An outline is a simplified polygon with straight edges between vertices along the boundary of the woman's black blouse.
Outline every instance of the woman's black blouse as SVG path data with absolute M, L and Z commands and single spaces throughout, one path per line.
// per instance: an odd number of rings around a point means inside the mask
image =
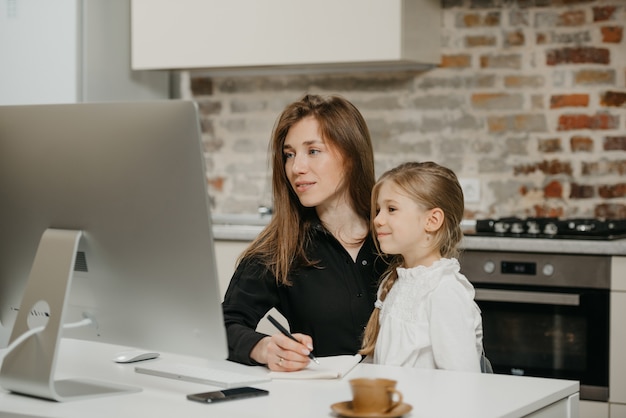
M 257 363 L 249 357 L 252 348 L 266 335 L 255 331 L 257 324 L 273 306 L 287 319 L 292 333 L 302 333 L 312 336 L 315 355 L 320 357 L 333 355 L 354 354 L 360 349 L 363 330 L 374 307 L 378 281 L 385 267 L 381 259 L 377 256 L 373 241 L 369 235 L 360 250 L 356 262 L 334 237 L 319 225 L 314 230 L 307 252 L 309 259 L 320 261 L 316 266 L 297 268 L 290 273 L 291 286 L 278 285 L 274 276 L 262 265 L 249 258 L 242 260 L 232 277 L 222 305 L 229 347 L 229 360 L 252 365 Z

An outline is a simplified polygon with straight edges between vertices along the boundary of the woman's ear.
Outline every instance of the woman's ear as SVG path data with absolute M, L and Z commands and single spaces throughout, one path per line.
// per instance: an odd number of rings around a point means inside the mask
M 443 224 L 444 220 L 444 213 L 442 209 L 438 208 L 434 208 L 429 211 L 426 223 L 426 232 L 434 232 L 440 229 Z

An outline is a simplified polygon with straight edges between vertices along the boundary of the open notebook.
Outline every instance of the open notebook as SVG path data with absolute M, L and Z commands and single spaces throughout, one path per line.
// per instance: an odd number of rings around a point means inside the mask
M 324 357 L 317 357 L 320 364 L 316 364 L 312 360 L 305 369 L 295 372 L 281 372 L 271 371 L 268 376 L 274 379 L 336 379 L 344 377 L 347 374 L 361 361 L 362 357 L 359 353 L 354 355 L 344 355 Z

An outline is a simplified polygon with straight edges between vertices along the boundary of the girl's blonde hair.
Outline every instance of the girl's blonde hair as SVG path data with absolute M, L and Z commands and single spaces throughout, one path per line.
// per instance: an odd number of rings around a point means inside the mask
M 386 182 L 391 182 L 395 185 L 425 210 L 440 208 L 444 214 L 444 222 L 441 228 L 434 233 L 434 242 L 442 257 L 447 258 L 458 257 L 458 251 L 457 246 L 463 235 L 460 225 L 464 212 L 464 198 L 462 189 L 454 172 L 447 168 L 432 162 L 409 162 L 400 165 L 384 173 L 373 187 L 371 201 L 371 221 L 375 218 L 377 211 L 376 206 L 381 185 Z M 375 307 L 365 328 L 362 348 L 359 352 L 364 355 L 373 354 L 379 330 L 379 319 L 380 309 Z M 397 279 L 397 268 L 404 265 L 404 258 L 400 255 L 387 256 L 389 264 L 381 284 L 379 299 L 383 302 Z M 381 252 L 377 242 L 377 250 Z M 371 232 L 375 235 L 374 227 Z
M 340 96 L 323 96 L 307 94 L 299 100 L 287 106 L 279 117 L 274 128 L 270 148 L 272 166 L 273 215 L 269 224 L 243 253 L 239 259 L 253 257 L 275 276 L 277 283 L 290 286 L 289 272 L 293 266 L 311 266 L 316 264 L 319 260 L 309 260 L 306 254 L 306 247 L 310 240 L 311 232 L 317 218 L 315 208 L 304 207 L 300 202 L 287 177 L 285 167 L 284 143 L 290 128 L 303 119 L 310 116 L 314 117 L 318 123 L 324 140 L 342 156 L 344 164 L 344 179 L 353 208 L 359 217 L 369 224 L 370 216 L 370 193 L 375 180 L 373 150 L 369 130 L 363 117 L 359 111 L 351 102 Z

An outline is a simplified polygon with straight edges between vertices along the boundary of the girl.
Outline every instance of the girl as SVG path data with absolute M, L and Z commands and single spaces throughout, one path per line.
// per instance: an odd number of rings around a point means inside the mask
M 482 352 L 482 323 L 480 310 L 474 301 L 474 288 L 460 271 L 456 247 L 462 237 L 460 224 L 464 211 L 463 193 L 456 176 L 452 171 L 433 162 L 403 164 L 383 174 L 372 190 L 372 218 L 379 249 L 391 256 L 389 267 L 379 288 L 377 300 L 365 332 L 361 354 L 372 355 L 374 363 L 392 365 L 480 372 L 480 360 Z
M 360 349 L 362 332 L 373 308 L 377 285 L 385 266 L 376 264 L 377 252 L 370 231 L 370 203 L 371 189 L 375 181 L 373 154 L 369 131 L 363 117 L 353 104 L 339 96 L 306 95 L 302 99 L 287 106 L 276 123 L 271 144 L 274 213 L 269 224 L 243 254 L 226 292 L 223 308 L 229 348 L 229 359 L 246 364 L 263 364 L 272 370 L 293 371 L 306 367 L 310 360 L 308 355 L 313 349 L 316 356 L 354 354 Z M 256 331 L 257 324 L 273 306 L 284 315 L 297 342 L 279 333 L 269 336 Z

